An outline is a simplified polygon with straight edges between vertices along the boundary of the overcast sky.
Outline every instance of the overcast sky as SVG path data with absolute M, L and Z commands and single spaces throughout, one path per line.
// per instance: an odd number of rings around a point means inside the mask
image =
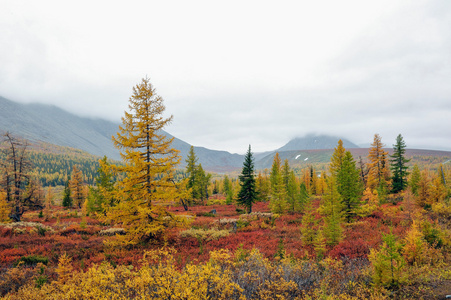
M 188 143 L 213 149 L 244 153 L 250 143 L 254 152 L 272 150 L 280 147 L 292 138 L 310 133 L 328 134 L 347 138 L 358 144 L 370 144 L 375 133 L 379 133 L 387 146 L 391 147 L 400 132 L 410 148 L 451 149 L 451 1 L 418 0 L 338 1 L 185 1 L 0 1 L 0 95 L 13 101 L 50 103 L 82 116 L 99 117 L 119 122 L 124 113 L 134 85 L 147 75 L 166 105 L 168 115 L 174 115 L 174 121 L 166 130 Z

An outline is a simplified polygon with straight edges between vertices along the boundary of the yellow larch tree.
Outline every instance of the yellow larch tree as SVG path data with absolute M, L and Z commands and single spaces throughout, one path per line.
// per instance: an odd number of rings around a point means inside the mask
M 310 169 L 308 168 L 304 168 L 303 170 L 302 168 L 301 180 L 305 185 L 310 195 L 311 193 L 311 176 Z
M 329 170 L 332 176 L 336 176 L 339 170 L 341 169 L 342 163 L 343 157 L 344 159 L 346 149 L 344 147 L 341 138 L 338 142 L 338 143 L 336 148 L 334 148 L 334 152 L 331 158 L 331 161 L 329 166 Z
M 323 170 L 318 178 L 317 177 L 316 184 L 316 194 L 319 195 L 323 195 L 325 192 L 327 188 L 326 177 L 326 172 L 324 171 Z
M 385 145 L 382 143 L 380 135 L 375 133 L 373 142 L 369 151 L 369 163 L 368 167 L 369 171 L 368 175 L 367 186 L 372 190 L 376 189 L 381 197 L 385 193 L 389 190 L 390 178 L 388 158 L 388 152 L 383 149 Z
M 281 171 L 281 161 L 280 157 L 278 153 L 276 153 L 273 162 L 270 175 L 271 190 L 271 194 L 270 207 L 273 213 L 281 214 L 285 212 L 287 204 L 286 201 L 286 192 Z
M 73 202 L 78 208 L 81 208 L 86 198 L 85 190 L 84 185 L 83 179 L 83 175 L 76 165 L 74 165 L 73 168 L 70 181 L 69 180 L 69 185 Z
M 6 193 L 0 191 L 0 223 L 7 223 L 11 221 L 9 217 L 11 210 L 10 204 L 6 201 Z
M 56 272 L 58 275 L 58 282 L 59 284 L 63 284 L 67 282 L 71 277 L 73 274 L 73 272 L 72 259 L 65 253 L 59 257 L 58 264 L 58 266 L 56 270 Z
M 162 97 L 158 96 L 148 78 L 144 78 L 141 82 L 134 87 L 132 95 L 129 99 L 129 112 L 126 111 L 117 135 L 112 138 L 115 145 L 120 151 L 124 164 L 114 167 L 116 172 L 124 174 L 123 179 L 118 181 L 115 190 L 115 198 L 117 203 L 107 210 L 107 220 L 120 223 L 127 229 L 127 234 L 116 239 L 122 244 L 135 244 L 141 241 L 147 241 L 162 233 L 171 222 L 177 220 L 174 216 L 168 213 L 161 204 L 177 200 L 177 189 L 174 179 L 174 168 L 180 162 L 179 151 L 170 147 L 174 138 L 167 138 L 162 129 L 172 121 L 173 117 L 162 117 L 165 110 Z

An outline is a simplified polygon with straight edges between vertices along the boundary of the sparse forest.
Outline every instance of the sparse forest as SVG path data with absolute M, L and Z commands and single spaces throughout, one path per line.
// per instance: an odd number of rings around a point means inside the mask
M 217 174 L 204 170 L 192 146 L 186 160 L 186 168 L 180 168 L 181 158 L 169 139 L 159 131 L 172 121 L 172 117 L 163 117 L 166 106 L 146 77 L 135 86 L 120 127 L 113 140 L 124 161 L 117 162 L 80 153 L 46 153 L 9 134 L 2 137 L 0 165 L 0 296 L 4 299 L 440 299 L 451 293 L 451 171 L 448 158 L 433 156 L 406 156 L 407 143 L 400 133 L 389 152 L 380 135 L 375 133 L 370 149 L 364 155 L 343 147 L 341 139 L 327 158 L 315 163 L 292 164 L 284 153 L 275 153 L 270 168 L 256 169 L 250 145 L 239 173 Z

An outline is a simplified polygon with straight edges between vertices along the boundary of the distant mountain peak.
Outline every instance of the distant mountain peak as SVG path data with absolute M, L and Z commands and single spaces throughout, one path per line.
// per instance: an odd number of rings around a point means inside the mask
M 337 145 L 339 140 L 342 139 L 344 148 L 358 148 L 360 147 L 345 138 L 335 137 L 336 136 L 322 135 L 308 134 L 303 137 L 297 137 L 291 140 L 286 144 L 280 148 L 275 151 L 309 150 L 334 149 Z

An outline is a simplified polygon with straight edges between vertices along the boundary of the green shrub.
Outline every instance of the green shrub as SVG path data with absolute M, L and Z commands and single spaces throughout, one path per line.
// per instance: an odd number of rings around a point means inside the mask
M 24 256 L 18 259 L 14 265 L 15 266 L 19 265 L 19 263 L 23 262 L 24 265 L 29 266 L 34 266 L 38 264 L 39 263 L 43 263 L 41 264 L 47 265 L 49 260 L 47 257 L 43 257 L 38 255 L 27 255 L 29 256 Z
M 238 208 L 236 208 L 236 212 L 239 214 L 246 214 L 246 211 L 242 209 Z
M 45 234 L 47 230 L 47 229 L 41 226 L 36 226 L 37 231 L 40 236 L 45 236 Z
M 216 217 L 216 215 L 210 212 L 200 212 L 195 214 L 198 216 L 211 217 Z

